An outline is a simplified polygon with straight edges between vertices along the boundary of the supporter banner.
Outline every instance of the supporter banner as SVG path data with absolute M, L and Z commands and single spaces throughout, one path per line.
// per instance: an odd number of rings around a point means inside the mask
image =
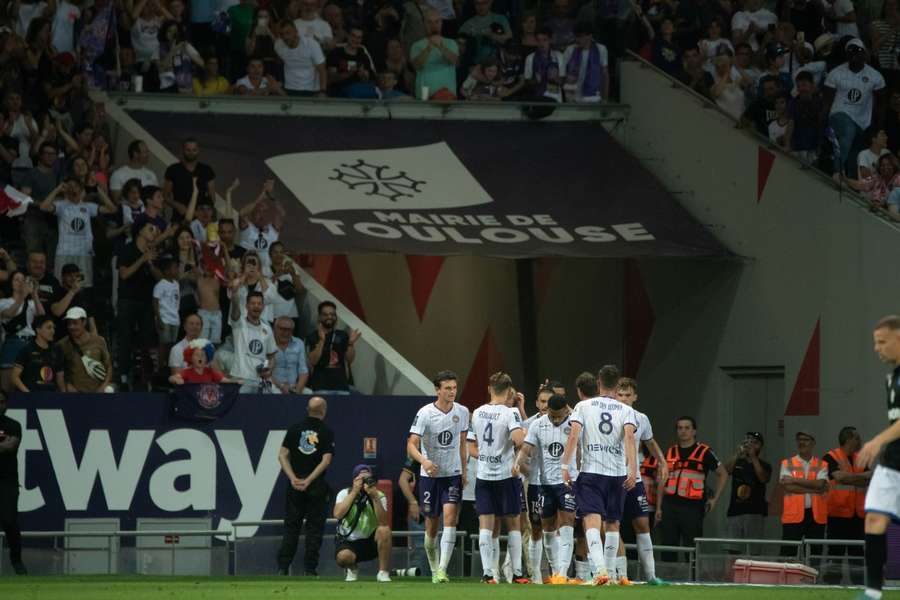
M 136 517 L 213 517 L 213 528 L 229 531 L 231 522 L 283 517 L 285 481 L 276 457 L 288 427 L 304 418 L 307 397 L 271 395 L 240 395 L 227 413 L 206 422 L 187 422 L 172 416 L 172 398 L 162 394 L 134 394 L 114 395 L 34 394 L 13 397 L 7 415 L 23 424 L 23 437 L 18 456 L 21 486 L 19 504 L 22 527 L 26 530 L 62 530 L 66 518 L 119 517 L 123 529 L 133 528 Z M 375 466 L 377 477 L 396 480 L 402 466 L 409 427 L 418 408 L 431 400 L 425 397 L 331 396 L 325 423 L 336 432 L 336 453 L 326 478 L 334 490 L 346 486 L 353 466 L 363 461 L 364 451 L 373 447 L 370 437 L 377 441 L 364 462 Z
M 138 111 L 130 114 L 178 156 L 182 139 L 188 134 L 200 140 L 203 159 L 217 172 L 217 189 L 222 193 L 235 177 L 242 182 L 234 200 L 239 207 L 254 198 L 265 178 L 279 179 L 276 196 L 289 201 L 283 203 L 288 216 L 282 237 L 292 250 L 314 253 L 394 252 L 419 255 L 471 254 L 504 257 L 579 256 L 602 257 L 727 255 L 727 251 L 681 207 L 670 193 L 598 124 L 553 122 L 490 122 L 274 117 L 231 115 L 168 114 Z

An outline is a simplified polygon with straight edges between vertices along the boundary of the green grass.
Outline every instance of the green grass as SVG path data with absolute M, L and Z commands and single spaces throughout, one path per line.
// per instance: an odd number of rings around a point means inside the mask
M 388 584 L 378 584 L 370 580 L 350 584 L 335 580 L 305 580 L 301 578 L 239 578 L 135 577 L 58 577 L 0 578 L 0 597 L 4 600 L 140 600 L 155 599 L 194 600 L 278 600 L 284 598 L 295 600 L 361 600 L 385 598 L 396 600 L 496 600 L 527 598 L 555 599 L 562 597 L 581 600 L 594 598 L 613 599 L 694 600 L 699 598 L 734 600 L 842 600 L 854 598 L 858 591 L 833 589 L 675 586 L 660 588 L 636 587 L 626 588 L 595 588 L 576 586 L 516 586 L 505 584 L 494 586 L 481 585 L 471 580 L 458 580 L 448 585 L 436 586 L 423 579 L 400 579 Z M 887 600 L 900 600 L 900 592 L 889 592 L 883 597 Z

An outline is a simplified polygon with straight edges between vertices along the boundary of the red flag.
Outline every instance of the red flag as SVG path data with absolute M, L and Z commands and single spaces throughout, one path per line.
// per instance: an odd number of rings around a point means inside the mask
M 0 215 L 5 215 L 9 217 L 15 217 L 24 214 L 29 204 L 34 201 L 31 197 L 17 190 L 10 185 L 8 185 L 0 191 Z

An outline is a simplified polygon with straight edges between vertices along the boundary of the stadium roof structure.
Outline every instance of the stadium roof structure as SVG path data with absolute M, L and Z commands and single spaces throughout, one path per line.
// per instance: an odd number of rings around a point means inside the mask
M 709 231 L 696 221 L 641 163 L 622 148 L 601 124 L 585 121 L 449 121 L 437 119 L 353 119 L 334 117 L 294 117 L 235 114 L 194 114 L 136 110 L 128 114 L 177 155 L 187 134 L 202 141 L 202 160 L 214 166 L 220 195 L 235 177 L 242 181 L 234 202 L 240 207 L 255 197 L 265 179 L 276 178 L 276 196 L 288 214 L 282 240 L 294 251 L 309 253 L 398 253 L 416 255 L 475 255 L 506 258 L 567 257 L 723 257 L 731 254 Z

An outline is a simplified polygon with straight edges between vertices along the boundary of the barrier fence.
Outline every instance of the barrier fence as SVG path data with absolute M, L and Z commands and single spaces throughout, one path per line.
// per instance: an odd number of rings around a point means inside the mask
M 275 557 L 280 544 L 283 520 L 236 521 L 226 530 L 177 528 L 152 530 L 74 531 L 23 531 L 23 558 L 32 575 L 119 574 L 225 576 L 274 575 Z M 826 572 L 831 573 L 834 582 L 863 584 L 865 579 L 864 541 L 811 539 L 802 541 L 722 538 L 697 538 L 693 547 L 654 545 L 658 575 L 672 581 L 708 583 L 733 581 L 732 566 L 738 558 L 803 564 L 819 571 L 818 583 L 822 583 Z M 423 546 L 424 530 L 392 531 L 394 542 L 391 569 L 419 567 L 421 575 L 428 572 Z M 455 577 L 478 576 L 481 572 L 477 535 L 458 531 L 456 548 L 447 573 Z M 334 562 L 334 519 L 328 519 L 320 557 L 319 575 L 338 576 L 344 573 Z M 0 575 L 10 575 L 5 536 L 0 532 Z M 637 560 L 629 560 L 630 574 L 640 581 L 645 577 Z M 838 557 L 830 550 L 848 548 L 856 551 Z M 302 565 L 302 538 L 294 565 Z M 630 557 L 635 558 L 636 544 L 625 544 Z M 375 570 L 375 564 L 362 565 L 364 574 Z M 295 567 L 292 572 L 302 573 L 302 567 Z M 406 545 L 397 542 L 405 537 Z

